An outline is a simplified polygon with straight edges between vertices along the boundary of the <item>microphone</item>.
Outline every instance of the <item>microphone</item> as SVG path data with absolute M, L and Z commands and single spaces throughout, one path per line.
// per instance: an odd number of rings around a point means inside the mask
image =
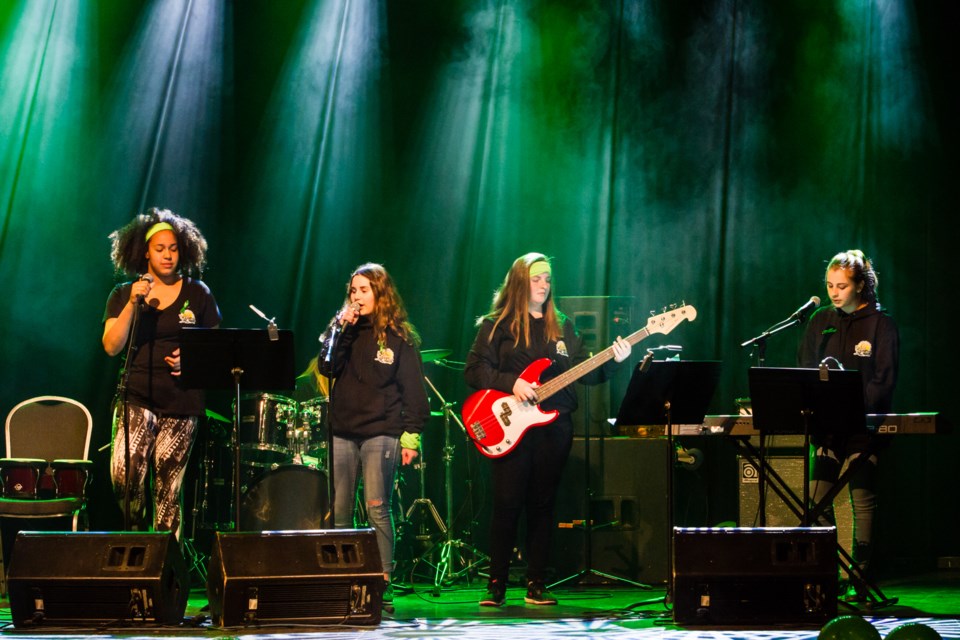
M 277 341 L 279 337 L 277 325 L 275 323 L 275 318 L 268 318 L 263 312 L 250 303 L 249 308 L 260 317 L 268 322 L 267 328 L 269 340 L 272 341 Z
M 146 281 L 152 285 L 154 281 L 154 277 L 148 272 L 142 275 L 139 279 L 141 281 Z M 138 304 L 143 304 L 145 297 L 143 294 L 137 296 L 137 300 Z
M 800 323 L 805 322 L 809 313 L 815 309 L 820 305 L 820 298 L 817 296 L 812 296 L 805 304 L 800 307 L 790 316 L 789 320 L 796 320 Z
M 348 307 L 355 313 L 359 313 L 360 308 L 361 306 L 359 302 L 353 301 Z M 345 324 L 343 312 L 339 312 L 336 317 L 337 323 L 341 327 Z

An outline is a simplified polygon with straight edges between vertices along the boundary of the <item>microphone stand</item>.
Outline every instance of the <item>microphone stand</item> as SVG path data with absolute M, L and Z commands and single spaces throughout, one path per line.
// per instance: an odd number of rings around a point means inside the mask
M 336 515 L 335 507 L 336 493 L 334 475 L 335 471 L 334 464 L 334 445 L 331 420 L 332 408 L 332 398 L 334 386 L 336 357 L 335 353 L 338 341 L 343 329 L 338 313 L 334 318 L 330 331 L 330 335 L 328 340 L 329 346 L 325 358 L 329 365 L 329 401 L 328 408 L 325 414 L 327 450 L 327 457 L 326 462 L 328 478 L 327 482 L 329 501 L 329 526 L 335 529 Z
M 768 338 L 789 328 L 803 323 L 807 317 L 798 311 L 785 320 L 776 323 L 757 336 L 742 343 L 740 347 L 757 347 L 758 367 L 765 367 L 766 355 L 766 344 Z M 759 509 L 759 527 L 766 526 L 765 512 L 766 470 L 766 442 L 765 433 L 761 432 L 759 436 L 759 449 L 758 456 L 760 467 L 758 477 Z
M 118 395 L 120 399 L 123 416 L 122 426 L 124 433 L 124 458 L 125 462 L 123 512 L 124 531 L 130 531 L 130 482 L 131 474 L 130 463 L 131 459 L 129 430 L 128 391 L 129 373 L 133 358 L 136 354 L 138 348 L 136 344 L 136 336 L 139 324 L 140 313 L 145 301 L 139 296 L 134 307 L 133 316 L 128 334 L 128 342 L 119 384 Z

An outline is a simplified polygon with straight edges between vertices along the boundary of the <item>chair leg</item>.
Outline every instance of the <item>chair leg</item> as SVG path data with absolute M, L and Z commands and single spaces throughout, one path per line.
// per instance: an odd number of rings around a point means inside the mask
M 0 543 L 0 597 L 5 599 L 8 597 L 7 582 L 7 573 L 6 569 L 2 543 Z M 2 531 L 0 531 L 0 538 L 2 538 Z

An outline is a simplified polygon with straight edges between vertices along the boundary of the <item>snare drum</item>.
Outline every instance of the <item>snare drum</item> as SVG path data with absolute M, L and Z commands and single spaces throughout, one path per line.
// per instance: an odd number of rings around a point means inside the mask
M 58 459 L 51 463 L 56 490 L 56 498 L 68 498 L 85 499 L 86 490 L 90 477 L 90 473 L 93 467 L 93 462 L 88 460 L 76 460 Z
M 293 454 L 289 447 L 288 443 L 294 429 L 297 412 L 297 403 L 292 399 L 282 396 L 261 393 L 243 395 L 240 400 L 238 441 L 240 445 L 242 461 L 255 466 L 267 466 L 288 462 Z
M 266 471 L 252 483 L 241 498 L 240 524 L 243 531 L 296 530 L 320 529 L 329 523 L 327 476 L 323 471 L 303 465 L 289 464 Z
M 327 398 L 322 397 L 301 402 L 297 423 L 297 428 L 294 434 L 294 441 L 291 446 L 295 452 L 307 457 L 315 459 L 319 468 L 326 468 L 326 452 L 327 448 L 326 431 L 326 416 L 328 408 Z
M 47 461 L 42 459 L 22 458 L 2 458 L 0 462 L 0 480 L 2 480 L 2 489 L 3 497 L 17 499 L 35 499 L 45 496 L 40 495 L 41 477 L 47 466 Z

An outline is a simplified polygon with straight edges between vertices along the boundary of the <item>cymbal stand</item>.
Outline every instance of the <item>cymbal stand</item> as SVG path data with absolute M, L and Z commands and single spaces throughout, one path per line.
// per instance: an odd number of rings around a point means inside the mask
M 450 426 L 451 418 L 465 434 L 465 428 L 452 410 L 452 404 L 447 402 L 428 377 L 424 376 L 425 381 L 442 404 L 444 421 L 444 445 L 443 452 L 446 514 L 447 518 L 442 527 L 444 539 L 440 544 L 440 559 L 436 566 L 434 581 L 434 595 L 439 595 L 440 586 L 452 584 L 461 577 L 466 577 L 469 585 L 472 574 L 478 573 L 481 565 L 490 558 L 465 542 L 454 538 L 453 523 L 453 483 L 452 476 L 453 448 L 450 437 Z

